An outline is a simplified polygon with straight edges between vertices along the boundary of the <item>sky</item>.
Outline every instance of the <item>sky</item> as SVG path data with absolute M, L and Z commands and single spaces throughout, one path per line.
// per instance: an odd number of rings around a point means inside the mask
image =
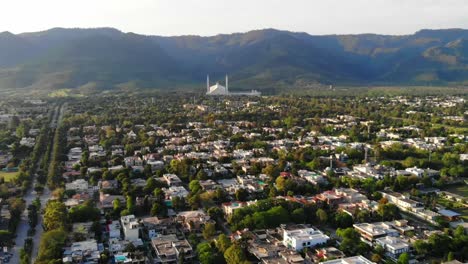
M 68 28 L 113 27 L 123 31 L 149 35 L 201 35 L 206 36 L 224 33 L 243 32 L 256 29 L 271 28 L 294 31 L 306 32 L 313 35 L 373 33 L 394 35 L 411 34 L 421 29 L 458 28 L 468 29 L 468 0 L 264 0 L 92 0 L 0 0 L 0 31 L 9 31 L 13 33 L 40 31 L 55 27 L 64 27 Z

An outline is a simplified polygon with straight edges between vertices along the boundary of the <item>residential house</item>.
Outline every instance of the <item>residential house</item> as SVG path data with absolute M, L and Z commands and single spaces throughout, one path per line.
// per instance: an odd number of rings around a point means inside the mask
M 385 254 L 389 257 L 395 260 L 398 259 L 399 256 L 404 253 L 409 252 L 410 248 L 409 244 L 402 240 L 401 238 L 397 237 L 391 237 L 388 236 L 376 239 L 376 243 L 382 246 L 385 250 Z
M 151 240 L 151 244 L 156 256 L 153 263 L 178 263 L 192 260 L 196 255 L 189 242 L 185 239 L 178 239 L 176 235 L 165 235 L 156 237 Z M 185 259 L 180 260 L 181 256 Z
M 284 227 L 283 230 L 283 245 L 296 251 L 300 251 L 304 248 L 308 248 L 313 247 L 320 244 L 325 244 L 329 239 L 329 237 L 321 232 L 322 231 L 309 227 L 305 227 L 295 228 L 297 227 L 288 228 Z

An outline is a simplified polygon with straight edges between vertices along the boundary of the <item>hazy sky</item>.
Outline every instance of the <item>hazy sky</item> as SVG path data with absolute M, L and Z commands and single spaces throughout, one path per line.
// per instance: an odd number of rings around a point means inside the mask
M 127 0 L 0 0 L 0 31 L 8 31 L 17 33 L 44 30 L 54 27 L 114 27 L 126 32 L 156 35 L 183 35 L 187 34 L 208 35 L 223 33 L 242 32 L 255 29 L 274 28 L 295 31 L 303 31 L 312 34 L 357 33 L 408 34 L 423 28 L 468 28 L 468 0 L 294 0 Z

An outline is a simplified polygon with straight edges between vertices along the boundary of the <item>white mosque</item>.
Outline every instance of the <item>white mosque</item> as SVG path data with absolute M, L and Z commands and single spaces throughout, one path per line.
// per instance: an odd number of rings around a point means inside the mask
M 250 91 L 252 92 L 229 92 L 228 85 L 228 75 L 226 75 L 225 80 L 225 86 L 221 85 L 217 81 L 215 85 L 211 86 L 210 87 L 209 75 L 207 75 L 207 90 L 206 95 L 210 95 L 229 96 L 243 95 L 252 96 L 259 96 L 262 94 L 261 93 L 255 90 Z

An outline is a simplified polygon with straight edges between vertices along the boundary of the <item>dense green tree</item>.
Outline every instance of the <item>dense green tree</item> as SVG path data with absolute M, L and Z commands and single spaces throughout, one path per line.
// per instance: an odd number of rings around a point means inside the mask
M 176 210 L 183 210 L 185 207 L 186 202 L 184 197 L 180 197 L 176 196 L 171 199 L 172 205 L 172 207 Z
M 428 243 L 423 240 L 418 240 L 413 243 L 413 246 L 417 253 L 421 255 L 424 255 L 428 253 L 430 246 Z
M 377 212 L 381 219 L 385 221 L 398 219 L 400 216 L 398 207 L 396 205 L 389 203 L 382 203 L 378 205 L 378 206 Z
M 235 194 L 236 200 L 241 201 L 247 201 L 248 196 L 249 194 L 247 190 L 242 188 L 241 188 L 237 190 Z
M 47 204 L 45 208 L 44 217 L 43 215 L 44 222 L 43 222 L 45 230 L 64 229 L 66 226 L 68 220 L 68 216 L 66 207 L 62 202 L 54 200 L 50 200 Z
M 306 219 L 305 213 L 303 208 L 298 208 L 294 210 L 293 210 L 291 214 L 291 218 L 294 222 L 299 223 L 304 223 Z
M 348 214 L 343 212 L 339 212 L 335 215 L 334 222 L 335 220 L 335 225 L 340 228 L 344 228 L 351 227 L 353 224 L 353 217 Z
M 158 203 L 154 203 L 151 209 L 151 215 L 154 216 L 158 215 L 159 216 L 166 216 L 167 214 L 167 208 L 164 204 Z
M 100 212 L 98 208 L 95 207 L 91 201 L 86 201 L 86 202 L 80 205 L 71 208 L 68 213 L 69 219 L 73 222 L 83 222 L 94 221 L 98 220 L 100 216 Z
M 246 256 L 242 248 L 239 246 L 235 244 L 232 244 L 224 253 L 224 257 L 226 261 L 227 264 L 237 264 L 242 263 L 246 261 Z
M 328 218 L 328 215 L 326 211 L 322 209 L 318 209 L 316 212 L 317 220 L 318 218 L 319 223 L 323 224 L 327 222 Z
M 224 234 L 220 234 L 216 240 L 216 246 L 221 253 L 224 254 L 224 253 L 232 244 L 230 239 Z
M 207 212 L 211 219 L 218 220 L 216 219 L 221 219 L 223 216 L 223 212 L 221 208 L 214 206 L 215 207 L 210 207 L 207 211 Z
M 202 232 L 203 236 L 206 240 L 209 240 L 213 238 L 216 233 L 216 231 L 215 224 L 211 223 L 206 223 L 204 227 Z
M 346 253 L 354 255 L 355 254 L 364 254 L 367 249 L 368 251 L 368 245 L 363 242 L 359 242 L 360 240 L 360 236 L 359 234 L 354 228 L 350 227 L 351 228 L 342 229 L 338 228 L 336 232 L 337 236 L 341 238 L 340 249 L 341 250 Z
M 62 259 L 62 249 L 65 245 L 65 242 L 67 237 L 67 233 L 61 229 L 50 230 L 46 232 L 41 236 L 41 240 L 39 246 L 38 252 L 38 256 L 35 263 L 40 264 L 59 263 Z
M 0 246 L 6 246 L 8 241 L 10 241 L 11 240 L 13 236 L 11 232 L 7 230 L 0 230 Z
M 199 193 L 202 189 L 200 184 L 198 180 L 192 180 L 189 184 L 189 188 L 190 192 L 194 194 Z
M 454 256 L 453 252 L 449 252 L 447 256 L 447 261 L 453 261 L 455 259 Z
M 405 252 L 406 253 L 402 253 L 399 257 L 397 263 L 398 264 L 409 264 L 409 260 L 410 260 L 409 254 Z

